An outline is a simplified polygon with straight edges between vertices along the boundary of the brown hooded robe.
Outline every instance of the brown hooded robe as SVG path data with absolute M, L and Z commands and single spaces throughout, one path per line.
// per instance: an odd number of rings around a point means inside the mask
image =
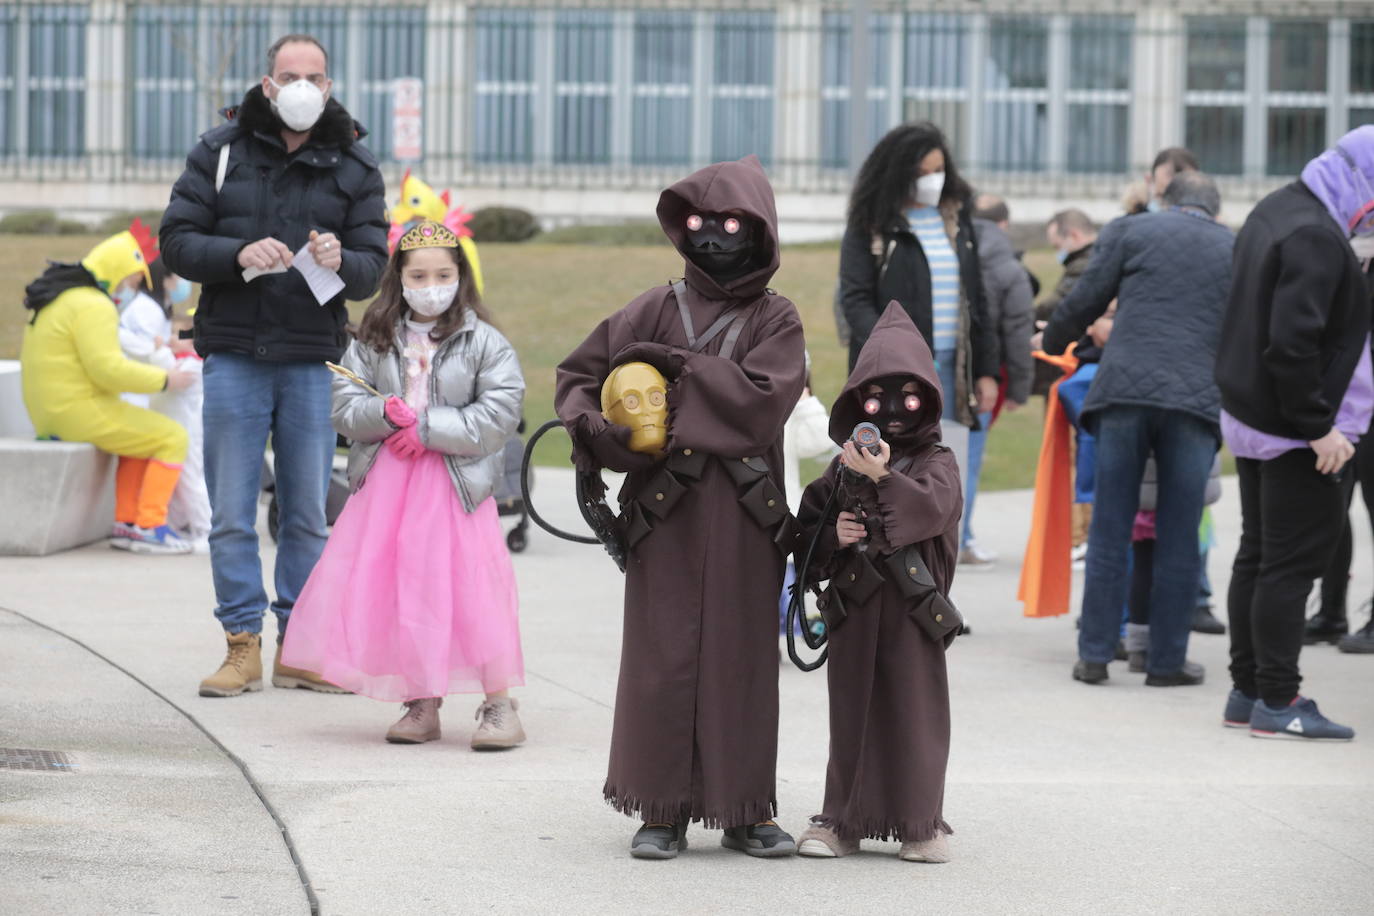
M 821 514 L 841 476 L 839 458 L 805 491 L 798 515 L 807 545 L 817 526 L 824 526 L 807 578 L 812 582 L 828 580 L 853 557 L 853 548 L 838 549 L 834 529 L 836 514 L 857 500 L 880 525 L 869 531 L 867 555 L 886 579 L 863 603 L 846 600 L 847 618 L 830 634 L 828 676 L 830 719 L 830 752 L 822 819 L 842 837 L 923 841 L 950 830 L 943 818 L 942 806 L 950 736 L 950 710 L 944 643 L 933 641 L 909 615 L 909 606 L 880 559 L 907 545 L 916 545 L 942 594 L 948 595 L 957 559 L 963 489 L 953 454 L 939 443 L 942 396 L 930 349 L 899 304 L 893 301 L 875 327 L 831 413 L 830 437 L 841 445 L 866 417 L 862 409 L 863 387 L 882 376 L 914 376 L 921 385 L 922 410 L 912 429 L 895 440 L 883 432 L 891 447 L 888 475 L 876 484 L 865 476 L 848 486 L 849 505 L 836 505 L 824 519 Z
M 774 196 L 758 159 L 752 157 L 703 169 L 662 193 L 657 212 L 666 235 L 686 256 L 686 218 L 693 213 L 730 212 L 762 222 L 760 268 L 723 285 L 686 260 L 687 304 L 698 336 L 730 307 L 743 306 L 747 317 L 729 360 L 718 356 L 727 335 L 719 333 L 699 354 L 691 351 L 671 286 L 653 288 L 604 321 L 557 369 L 556 410 L 574 440 L 574 461 L 582 468 L 598 466 L 590 442 L 617 432 L 600 414 L 600 389 L 611 368 L 634 359 L 656 364 L 669 379 L 669 459 L 631 471 L 620 494 L 622 514 L 634 521 L 626 578 L 622 656 L 605 798 L 619 811 L 651 822 L 680 823 L 701 819 L 709 827 L 741 826 L 765 820 L 775 813 L 775 769 L 778 720 L 777 607 L 784 569 L 790 520 L 782 492 L 782 430 L 804 384 L 804 340 L 799 317 L 791 301 L 766 288 L 779 263 Z

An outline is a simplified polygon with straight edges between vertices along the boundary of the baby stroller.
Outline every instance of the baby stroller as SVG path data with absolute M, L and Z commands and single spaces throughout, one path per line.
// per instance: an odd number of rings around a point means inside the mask
M 519 516 L 518 523 L 506 535 L 507 548 L 513 553 L 524 552 L 528 543 L 529 514 L 521 490 L 521 471 L 524 447 L 520 437 L 525 432 L 525 423 L 522 417 L 517 429 L 517 434 L 509 439 L 503 447 L 503 473 L 496 486 L 494 496 L 500 516 Z M 534 482 L 531 477 L 531 490 Z

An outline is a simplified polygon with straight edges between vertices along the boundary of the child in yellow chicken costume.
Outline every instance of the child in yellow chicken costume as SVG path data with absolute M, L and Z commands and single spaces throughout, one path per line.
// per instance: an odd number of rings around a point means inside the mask
M 426 220 L 442 224 L 458 237 L 460 247 L 471 268 L 475 287 L 480 297 L 484 292 L 484 283 L 476 245 L 467 224 L 473 217 L 462 208 L 451 204 L 449 191 L 438 194 L 427 184 L 416 177 L 407 169 L 403 176 L 400 203 L 387 214 L 391 225 L 388 241 L 390 248 L 394 250 L 396 243 L 413 224 Z
M 24 402 L 38 437 L 88 443 L 119 457 L 116 487 L 116 514 L 112 546 L 148 553 L 188 553 L 192 545 L 176 536 L 166 524 L 167 507 L 178 480 L 187 449 L 187 434 L 180 425 L 160 414 L 123 402 L 121 392 L 152 393 L 185 386 L 188 380 L 175 370 L 171 372 L 124 358 L 118 340 L 118 302 L 131 300 L 142 282 L 149 280 L 149 265 L 157 256 L 154 239 L 137 220 L 130 229 L 100 243 L 80 263 L 54 263 L 26 289 L 24 304 L 33 314 L 25 331 L 20 355 Z

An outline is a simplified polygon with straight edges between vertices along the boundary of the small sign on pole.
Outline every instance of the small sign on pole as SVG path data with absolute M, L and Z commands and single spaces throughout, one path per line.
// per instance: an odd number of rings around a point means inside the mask
M 394 159 L 401 162 L 417 162 L 422 159 L 423 125 L 423 80 L 416 78 L 399 78 L 394 81 L 392 93 L 393 146 L 392 153 Z

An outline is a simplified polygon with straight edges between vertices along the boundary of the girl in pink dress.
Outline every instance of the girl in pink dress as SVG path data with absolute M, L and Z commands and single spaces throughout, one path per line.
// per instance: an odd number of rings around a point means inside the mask
M 391 257 L 379 290 L 342 362 L 357 378 L 335 378 L 332 417 L 335 429 L 352 441 L 348 468 L 352 494 L 294 608 L 283 648 L 283 664 L 315 672 L 330 682 L 375 699 L 404 702 L 407 711 L 385 736 L 393 743 L 420 743 L 440 738 L 439 709 L 447 693 L 483 693 L 472 744 L 475 749 L 512 748 L 525 738 L 509 688 L 524 684 L 514 574 L 491 493 L 502 472 L 501 448 L 517 427 L 525 385 L 511 344 L 486 320 L 467 262 L 452 231 L 427 221 L 405 234 Z

